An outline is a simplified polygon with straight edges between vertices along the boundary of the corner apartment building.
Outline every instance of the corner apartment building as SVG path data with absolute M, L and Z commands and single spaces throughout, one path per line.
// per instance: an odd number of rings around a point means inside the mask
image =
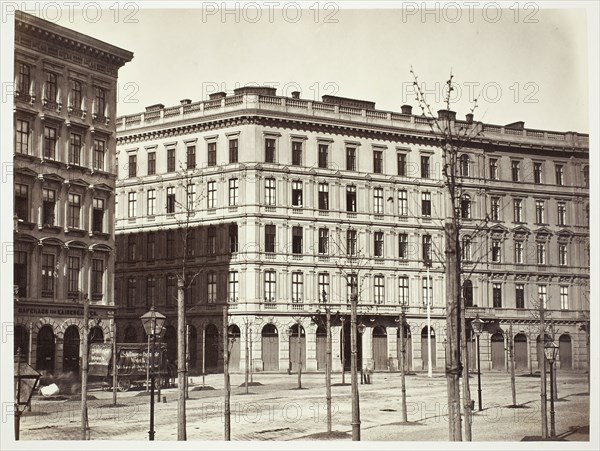
M 406 305 L 408 368 L 426 369 L 429 339 L 433 368 L 444 368 L 445 296 L 443 223 L 450 213 L 443 183 L 441 150 L 427 118 L 415 116 L 406 104 L 400 112 L 376 110 L 374 102 L 329 96 L 317 101 L 278 96 L 274 87 L 243 87 L 231 94 L 215 93 L 206 101 L 183 100 L 176 106 L 152 105 L 142 113 L 118 118 L 117 243 L 116 285 L 118 340 L 144 341 L 140 317 L 152 304 L 168 318 L 164 337 L 173 358 L 176 354 L 176 276 L 185 252 L 191 287 L 185 292 L 191 372 L 218 371 L 222 366 L 223 344 L 222 310 L 227 304 L 229 331 L 235 337 L 230 368 L 244 369 L 247 342 L 253 371 L 283 371 L 296 366 L 298 342 L 305 371 L 325 368 L 325 329 L 315 314 L 324 310 L 324 299 L 333 312 L 334 370 L 349 365 L 349 297 L 355 288 L 359 297 L 359 322 L 366 326 L 359 341 L 359 365 L 377 370 L 396 370 L 398 365 L 400 305 Z M 470 318 L 478 314 L 490 324 L 482 338 L 482 367 L 492 369 L 506 368 L 505 344 L 514 339 L 521 369 L 537 366 L 535 321 L 530 310 L 543 293 L 562 340 L 563 367 L 581 368 L 587 363 L 585 334 L 578 329 L 589 293 L 589 227 L 585 213 L 589 195 L 587 186 L 588 142 L 587 135 L 525 129 L 521 123 L 500 126 L 456 120 L 453 112 L 442 111 L 440 115 L 450 115 L 454 127 L 480 128 L 481 132 L 461 153 L 463 246 L 466 276 L 464 283 Z M 536 260 L 528 251 L 543 243 L 545 260 Z M 521 217 L 512 218 L 513 204 L 520 199 Z M 536 164 L 542 163 L 543 178 L 533 180 Z M 182 246 L 183 225 L 189 230 L 186 250 Z M 427 299 L 431 307 L 431 327 L 427 329 Z M 508 336 L 508 324 L 513 322 L 513 337 Z M 543 216 L 538 215 L 540 201 L 544 201 Z
M 14 284 L 15 350 L 20 349 L 35 369 L 52 373 L 79 370 L 80 331 L 83 323 L 83 297 L 90 299 L 91 340 L 100 341 L 112 338 L 111 326 L 114 315 L 114 217 L 116 96 L 118 69 L 134 57 L 130 52 L 31 15 L 17 11 L 15 17 L 14 90 Z

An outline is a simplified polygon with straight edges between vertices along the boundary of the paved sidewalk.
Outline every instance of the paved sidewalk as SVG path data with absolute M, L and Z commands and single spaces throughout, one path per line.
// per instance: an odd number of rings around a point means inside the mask
M 250 387 L 249 395 L 241 385 L 244 379 L 243 374 L 232 374 L 231 419 L 231 440 L 313 440 L 326 430 L 324 374 L 303 374 L 303 390 L 296 389 L 297 375 L 259 373 L 254 375 L 254 381 L 263 384 Z M 408 425 L 400 424 L 400 375 L 396 373 L 374 373 L 372 385 L 359 385 L 362 440 L 385 441 L 446 441 L 448 434 L 446 403 L 446 381 L 441 373 L 429 378 L 423 373 L 407 376 Z M 484 410 L 475 413 L 472 429 L 474 441 L 519 441 L 541 435 L 539 402 L 540 398 L 539 378 L 517 377 L 517 400 L 525 408 L 511 409 L 510 375 L 504 373 L 482 373 Z M 89 416 L 90 436 L 92 440 L 148 440 L 149 398 L 144 391 L 131 391 L 118 394 L 118 407 L 112 406 L 112 393 L 96 390 L 89 393 L 97 399 L 89 400 Z M 31 411 L 22 416 L 21 440 L 79 440 L 81 436 L 80 405 L 78 400 L 51 401 L 35 397 Z M 560 400 L 555 403 L 557 435 L 564 440 L 589 441 L 589 399 L 586 375 L 573 372 L 559 372 L 557 380 Z M 223 440 L 223 375 L 208 375 L 205 383 L 214 390 L 198 390 L 202 378 L 194 376 L 187 407 L 187 440 Z M 350 440 L 351 425 L 350 376 L 346 375 L 347 386 L 340 386 L 341 374 L 333 374 L 333 429 L 339 433 L 336 438 Z M 166 402 L 157 403 L 155 417 L 156 440 L 176 440 L 177 426 L 177 390 L 169 387 L 161 392 Z M 471 394 L 476 399 L 477 379 L 471 378 Z

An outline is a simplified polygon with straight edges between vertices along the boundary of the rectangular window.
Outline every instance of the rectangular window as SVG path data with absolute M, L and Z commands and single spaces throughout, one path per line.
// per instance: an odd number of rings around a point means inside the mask
M 514 243 L 515 259 L 515 263 L 518 264 L 523 264 L 524 262 L 524 246 L 522 241 L 517 241 Z
M 384 256 L 384 233 L 380 231 L 374 233 L 374 256 L 376 257 L 380 257 L 380 258 Z
M 399 279 L 399 304 L 402 305 L 408 305 L 409 303 L 409 281 L 408 277 L 404 276 L 400 276 Z
M 356 171 L 356 148 L 352 147 L 347 147 L 346 150 L 346 170 L 351 171 Z
M 196 208 L 196 185 L 192 183 L 189 183 L 186 188 L 187 208 L 187 212 L 190 213 L 194 212 Z
M 265 141 L 265 162 L 268 163 L 275 163 L 276 144 L 276 140 L 272 138 L 266 138 Z
M 136 237 L 133 235 L 129 235 L 128 238 L 128 260 L 131 261 L 135 261 L 137 258 L 137 246 Z
M 356 186 L 352 185 L 348 185 L 346 189 L 346 211 L 349 212 L 356 212 L 357 210 L 357 205 Z
M 428 179 L 430 178 L 430 157 L 427 155 L 421 155 L 421 178 Z
M 511 165 L 512 181 L 516 182 L 520 181 L 520 162 L 515 160 L 513 160 L 512 162 L 511 160 Z
M 347 275 L 346 279 L 347 291 L 347 302 L 350 302 L 353 298 L 354 297 L 358 298 L 358 275 L 356 274 L 352 273 Z
M 31 70 L 29 65 L 23 63 L 19 63 L 19 72 L 17 82 L 17 91 L 21 94 L 29 95 L 31 76 Z
M 468 262 L 472 261 L 472 242 L 470 237 L 468 236 L 464 236 L 462 240 L 461 247 L 461 259 L 466 262 Z
M 81 203 L 81 196 L 76 194 L 68 194 L 68 227 L 71 228 L 80 229 L 81 227 L 80 221 Z
M 229 142 L 229 163 L 237 163 L 238 161 L 238 139 L 230 139 Z
M 175 149 L 167 149 L 167 172 L 175 172 L 176 161 L 175 160 Z
M 402 260 L 407 260 L 408 258 L 408 234 L 400 234 L 399 236 L 398 234 L 399 244 L 399 258 Z
M 75 133 L 71 133 L 70 137 L 69 148 L 69 163 L 75 165 L 80 165 L 81 161 L 82 137 L 80 134 Z
M 45 126 L 44 129 L 44 158 L 54 160 L 56 156 L 56 149 L 58 136 L 57 135 L 57 129 L 53 127 Z
M 274 178 L 266 178 L 265 181 L 265 204 L 268 205 L 275 205 L 276 203 L 276 190 L 275 186 L 276 182 Z
M 78 293 L 79 291 L 80 258 L 79 257 L 69 256 L 68 259 L 68 294 Z
M 561 310 L 568 310 L 569 308 L 568 295 L 568 286 L 560 286 L 560 306 Z
M 566 266 L 567 264 L 567 244 L 560 243 L 558 247 L 559 251 L 559 265 L 562 266 Z
M 497 263 L 501 263 L 501 244 L 500 240 L 492 240 L 492 262 Z
M 383 275 L 376 275 L 374 278 L 374 304 L 381 304 L 385 303 L 385 284 Z
M 327 228 L 320 228 L 319 231 L 318 252 L 323 255 L 328 253 L 329 237 L 329 232 Z
M 516 284 L 515 287 L 516 309 L 524 309 L 525 307 L 525 302 L 524 285 L 522 284 Z
M 207 182 L 207 207 L 208 209 L 212 209 L 216 208 L 216 194 L 217 196 L 216 187 L 216 181 L 211 181 Z
M 137 294 L 136 291 L 137 291 L 136 280 L 134 277 L 129 277 L 127 280 L 127 306 L 129 307 L 133 307 L 136 303 Z
M 535 203 L 536 215 L 536 223 L 539 224 L 544 224 L 545 222 L 545 213 L 544 215 L 545 207 L 545 202 L 541 200 L 537 200 Z
M 292 254 L 302 254 L 303 250 L 303 231 L 302 227 L 292 227 Z
M 431 216 L 431 193 L 427 192 L 423 192 L 425 193 L 422 193 L 422 216 L 429 217 Z
M 348 230 L 346 236 L 347 255 L 353 256 L 357 255 L 357 231 L 355 230 Z
M 187 236 L 185 244 L 186 248 L 186 252 L 187 256 L 192 257 L 196 255 L 196 229 L 190 228 L 187 232 Z M 186 233 L 185 231 L 184 234 Z
M 94 139 L 93 156 L 93 165 L 94 169 L 101 170 L 103 171 L 105 167 L 105 162 L 106 144 L 105 140 L 101 139 Z
M 136 177 L 137 173 L 137 156 L 135 155 L 129 155 L 128 160 L 128 172 L 129 178 L 133 178 Z
M 166 208 L 166 213 L 170 214 L 175 213 L 176 200 L 175 191 L 175 187 L 167 187 Z
M 400 190 L 398 194 L 398 212 L 399 216 L 408 216 L 408 194 L 406 190 Z
M 303 195 L 303 183 L 300 181 L 292 181 L 292 206 L 297 207 L 302 207 L 303 203 L 302 199 Z
M 155 189 L 149 189 L 147 193 L 147 215 L 150 216 L 154 216 L 156 213 L 156 193 Z
M 239 245 L 238 234 L 238 228 L 237 224 L 231 224 L 229 227 L 229 249 L 231 253 L 235 253 L 238 252 Z
M 292 272 L 292 302 L 295 303 L 303 302 L 303 272 Z
M 98 198 L 94 198 L 92 204 L 93 209 L 92 216 L 92 232 L 96 232 L 101 233 L 103 232 L 103 227 L 105 208 L 105 203 L 104 199 Z
M 324 295 L 326 300 L 330 298 L 330 278 L 329 273 L 318 273 L 318 291 L 317 295 L 322 300 Z
M 498 160 L 496 159 L 490 159 L 489 162 L 489 178 L 492 180 L 498 180 Z
M 422 277 L 422 299 L 423 305 L 427 306 L 428 302 L 431 307 L 433 304 L 433 277 L 430 276 L 428 281 L 426 277 Z
M 403 176 L 403 177 L 407 176 L 407 161 L 406 154 L 402 153 L 398 153 L 397 156 L 397 172 L 399 176 Z
M 156 278 L 153 276 L 148 276 L 146 280 L 146 304 L 151 306 L 155 305 L 157 299 L 156 296 Z
M 514 199 L 513 202 L 514 218 L 514 222 L 519 223 L 523 222 L 523 214 L 522 216 L 523 209 L 522 205 L 523 203 L 522 199 Z
M 275 271 L 265 271 L 264 275 L 265 279 L 264 278 L 265 286 L 264 285 L 265 300 L 267 302 L 276 302 L 276 275 Z
M 380 151 L 377 150 L 373 151 L 373 172 L 378 174 L 382 174 L 383 172 L 383 151 Z
M 540 265 L 545 265 L 546 263 L 546 248 L 545 243 L 537 243 L 537 264 Z
M 292 165 L 299 166 L 302 164 L 302 142 L 298 141 L 292 141 Z
M 542 172 L 542 163 L 540 162 L 535 162 L 534 161 L 533 166 L 534 184 L 541 184 L 543 175 Z
M 374 214 L 382 214 L 384 213 L 383 192 L 383 188 L 374 188 Z
M 92 259 L 92 294 L 98 296 L 102 296 L 103 294 L 104 260 L 100 259 Z
M 500 220 L 499 219 L 500 213 L 500 198 L 498 197 L 492 197 L 491 200 L 491 220 L 496 221 Z
M 166 305 L 172 305 L 176 303 L 177 299 L 177 281 L 175 275 L 170 274 L 166 276 L 166 292 L 165 301 Z
M 329 146 L 326 144 L 319 144 L 318 147 L 318 164 L 319 168 L 327 168 L 328 166 L 328 154 Z
M 426 265 L 430 266 L 432 261 L 432 239 L 431 235 L 423 235 L 422 238 L 422 258 Z
M 270 253 L 275 253 L 276 231 L 276 225 L 265 225 L 265 252 Z
M 216 303 L 217 299 L 217 275 L 213 272 L 209 272 L 207 275 L 207 300 L 209 304 Z
M 208 156 L 207 154 L 208 164 L 209 167 L 216 166 L 217 162 L 217 143 L 215 142 L 209 142 L 207 146 Z
M 318 206 L 319 210 L 328 210 L 329 208 L 329 185 L 326 183 L 319 183 Z
M 131 218 L 135 218 L 137 215 L 137 193 L 135 192 L 129 192 L 128 195 L 128 217 Z
M 44 188 L 42 189 L 43 199 L 43 215 L 42 222 L 43 226 L 55 226 L 55 215 L 56 195 L 54 190 Z
M 75 111 L 80 112 L 82 107 L 82 85 L 80 81 L 76 80 L 71 80 L 71 87 L 69 103 L 70 111 Z
M 147 234 L 146 243 L 147 260 L 152 260 L 156 258 L 156 237 L 154 232 L 151 232 Z
M 21 119 L 16 119 L 15 122 L 16 129 L 15 130 L 15 153 L 28 154 L 30 153 L 29 136 L 30 138 L 30 125 L 28 121 Z
M 55 271 L 55 256 L 52 254 L 42 254 L 42 282 L 41 297 L 54 297 Z
M 14 212 L 17 217 L 18 218 L 26 222 L 29 221 L 29 194 L 28 185 L 15 183 L 14 192 L 15 197 L 14 202 Z
M 564 168 L 562 164 L 556 164 L 555 167 L 555 175 L 556 185 L 558 185 L 562 186 L 564 183 Z
M 46 81 L 45 86 L 44 99 L 46 102 L 54 104 L 57 100 L 57 77 L 55 73 L 46 72 Z
M 216 228 L 212 226 L 208 228 L 207 233 L 207 253 L 211 255 L 215 254 L 216 252 Z
M 188 170 L 197 168 L 196 167 L 196 149 L 195 145 L 188 145 L 186 151 L 187 149 L 187 155 L 186 153 L 187 158 L 186 163 L 187 161 L 187 168 Z
M 566 203 L 564 202 L 558 202 L 557 205 L 557 211 L 558 225 L 562 226 L 566 225 Z
M 538 285 L 538 300 L 540 304 L 541 307 L 545 309 L 547 308 L 547 300 L 548 302 L 547 295 L 547 286 L 545 285 Z
M 93 112 L 96 117 L 101 118 L 105 117 L 106 107 L 106 90 L 99 87 L 94 87 L 95 92 L 94 107 Z
M 229 277 L 228 275 L 229 283 L 229 302 L 234 303 L 238 302 L 239 298 L 239 275 L 237 271 L 229 271 Z
M 234 206 L 238 205 L 238 194 L 239 190 L 238 179 L 236 178 L 232 178 L 234 179 L 229 179 L 229 204 L 230 206 Z
M 495 283 L 494 283 L 492 287 L 493 293 L 493 307 L 496 308 L 502 308 L 502 291 L 501 284 Z

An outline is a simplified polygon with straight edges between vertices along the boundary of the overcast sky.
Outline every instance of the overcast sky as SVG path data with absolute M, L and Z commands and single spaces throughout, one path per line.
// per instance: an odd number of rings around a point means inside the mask
M 411 3 L 403 9 L 345 9 L 345 4 L 337 11 L 334 3 L 317 14 L 314 9 L 297 10 L 292 3 L 280 2 L 288 9 L 259 12 L 250 6 L 225 13 L 220 3 L 204 2 L 205 9 L 147 9 L 155 3 L 132 2 L 129 11 L 104 10 L 98 21 L 94 11 L 67 13 L 55 22 L 134 52 L 135 58 L 119 72 L 119 115 L 137 113 L 152 104 L 176 105 L 181 99 L 204 100 L 212 92 L 223 90 L 229 92 L 240 85 L 251 83 L 278 85 L 278 94 L 288 95 L 297 88 L 302 98 L 319 99 L 323 93 L 374 101 L 378 109 L 398 111 L 403 103 L 411 103 L 419 114 L 412 90 L 411 64 L 429 94 L 432 110 L 441 109 L 444 83 L 452 69 L 459 97 L 453 108 L 461 119 L 469 111 L 471 99 L 480 94 L 475 119 L 501 124 L 522 120 L 528 128 L 588 132 L 587 14 L 581 10 L 543 10 L 529 2 L 530 9 L 478 10 L 458 12 L 447 8 L 429 11 L 415 8 L 422 3 Z

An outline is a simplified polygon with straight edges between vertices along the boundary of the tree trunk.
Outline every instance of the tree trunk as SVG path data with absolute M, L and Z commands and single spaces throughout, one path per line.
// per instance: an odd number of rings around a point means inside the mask
M 447 295 L 446 310 L 446 321 L 447 325 L 446 340 L 446 370 L 448 405 L 449 441 L 462 441 L 460 406 L 460 376 L 461 370 L 460 366 L 459 331 L 458 327 L 459 309 L 456 296 L 458 283 L 457 278 L 457 257 L 456 226 L 448 221 L 445 225 L 446 247 L 446 291 Z
M 248 394 L 249 392 L 249 371 L 250 365 L 249 358 L 249 320 L 250 319 L 246 318 L 245 325 L 245 393 Z
M 405 325 L 405 316 L 404 311 L 400 316 L 399 339 L 400 337 L 400 361 L 399 363 L 401 375 L 401 393 L 402 415 L 402 422 L 406 423 L 408 422 L 407 413 L 406 390 L 405 379 L 405 333 L 404 329 Z
M 539 312 L 540 316 L 540 340 L 541 352 L 538 352 L 542 359 L 541 366 L 540 382 L 541 414 L 541 420 L 542 438 L 544 439 L 548 437 L 547 411 L 546 380 L 546 364 L 544 352 L 545 336 L 545 330 L 544 305 L 540 299 L 540 308 Z
M 326 306 L 326 331 L 327 335 L 326 340 L 327 340 L 326 347 L 327 354 L 326 359 L 326 397 L 327 419 L 327 432 L 329 435 L 332 431 L 332 406 L 331 383 L 332 350 L 331 327 L 331 316 L 330 309 Z
M 357 300 L 356 295 L 353 295 L 351 305 L 351 386 L 352 398 L 351 402 L 352 420 L 352 441 L 361 441 L 361 428 L 359 405 L 358 377 L 357 352 Z
M 185 279 L 185 271 L 178 279 L 178 283 L 177 312 L 178 312 L 177 347 L 178 402 L 178 411 L 177 415 L 178 423 L 178 427 L 177 440 L 182 441 L 187 440 L 186 431 L 186 398 L 185 394 L 186 376 L 186 335 L 185 312 L 184 287 Z
M 461 343 L 462 371 L 463 399 L 464 425 L 464 435 L 465 441 L 472 441 L 472 429 L 471 431 L 472 419 L 471 396 L 470 390 L 467 337 L 466 320 L 464 301 L 461 291 L 461 286 L 458 282 L 457 291 L 457 299 L 459 299 L 460 309 L 460 339 Z M 460 265 L 457 263 L 457 281 L 460 282 Z M 456 242 L 458 247 L 458 236 Z M 457 247 L 457 255 L 459 251 Z
M 510 361 L 511 381 L 512 404 L 515 408 L 517 406 L 516 391 L 515 367 L 514 352 L 514 344 L 513 329 L 512 320 L 509 324 L 509 357 Z
M 81 372 L 81 440 L 88 440 L 88 419 L 87 396 L 88 368 L 88 351 L 89 329 L 89 300 L 86 294 L 83 298 L 83 319 L 82 342 L 82 348 L 81 353 L 82 357 Z
M 231 441 L 230 405 L 231 391 L 229 375 L 229 354 L 230 356 L 229 348 L 228 325 L 228 307 L 226 304 L 223 308 L 223 330 L 224 362 L 224 386 L 225 390 L 224 407 L 224 441 Z

